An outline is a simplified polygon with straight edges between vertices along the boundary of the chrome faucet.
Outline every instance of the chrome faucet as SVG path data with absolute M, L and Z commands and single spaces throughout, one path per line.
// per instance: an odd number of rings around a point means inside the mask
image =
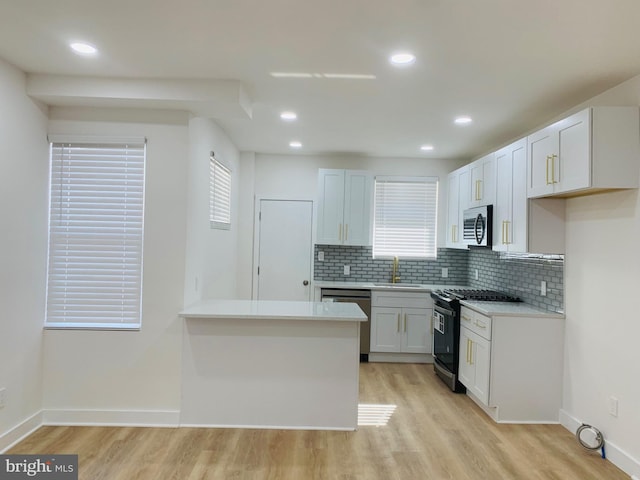
M 401 278 L 399 275 L 398 266 L 399 268 L 399 260 L 398 256 L 395 256 L 394 259 L 393 263 L 392 278 L 392 283 L 397 283 Z

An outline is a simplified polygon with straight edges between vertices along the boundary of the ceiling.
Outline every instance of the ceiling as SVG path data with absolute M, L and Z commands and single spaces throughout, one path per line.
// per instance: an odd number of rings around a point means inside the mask
M 633 0 L 355 0 L 59 0 L 0 0 L 0 57 L 31 74 L 78 76 L 79 83 L 105 77 L 123 82 L 144 80 L 187 81 L 215 88 L 237 82 L 249 99 L 244 115 L 223 107 L 210 112 L 240 150 L 264 153 L 292 153 L 289 142 L 297 139 L 303 144 L 296 154 L 342 154 L 402 157 L 471 159 L 498 147 L 598 93 L 640 73 L 639 1 Z M 49 105 L 110 105 L 108 101 L 92 101 L 91 94 L 71 100 L 62 96 L 42 95 Z M 119 107 L 184 108 L 184 103 L 129 99 L 111 104 Z M 100 50 L 96 58 L 77 57 L 67 45 L 78 38 L 93 44 Z M 412 66 L 401 68 L 391 66 L 387 57 L 399 50 L 410 50 L 418 57 Z M 326 78 L 324 74 L 371 74 L 375 79 Z M 272 72 L 311 73 L 311 78 L 274 78 Z M 297 122 L 283 122 L 278 116 L 283 109 L 298 112 Z M 469 126 L 454 125 L 454 117 L 465 114 L 474 118 Z M 433 144 L 433 152 L 421 152 L 422 144 Z

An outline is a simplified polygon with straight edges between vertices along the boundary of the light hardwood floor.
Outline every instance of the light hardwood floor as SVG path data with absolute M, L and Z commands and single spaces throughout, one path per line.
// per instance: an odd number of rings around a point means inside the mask
M 42 427 L 7 453 L 38 454 L 79 453 L 80 480 L 133 480 L 258 479 L 421 480 L 425 479 L 484 480 L 519 479 L 590 480 L 628 480 L 628 476 L 594 452 L 582 449 L 572 434 L 559 425 L 497 425 L 466 396 L 453 394 L 435 377 L 431 365 L 361 364 L 360 402 L 366 404 L 397 405 L 387 425 L 382 426 L 361 426 L 357 432 L 300 431 L 175 428 Z

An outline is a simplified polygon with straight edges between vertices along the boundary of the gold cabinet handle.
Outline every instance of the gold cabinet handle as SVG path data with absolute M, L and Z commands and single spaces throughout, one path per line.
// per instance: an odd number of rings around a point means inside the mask
M 451 230 L 451 240 L 452 242 L 456 242 L 455 237 L 455 229 L 456 225 L 452 225 Z
M 477 180 L 476 183 L 476 188 L 477 196 L 476 200 L 481 201 L 483 196 L 482 193 L 482 180 Z
M 476 326 L 482 329 L 487 329 L 486 324 L 479 322 L 476 319 L 475 324 Z
M 469 351 L 469 364 L 471 365 L 475 364 L 473 362 L 473 343 L 470 339 L 469 342 L 470 346 Z
M 471 320 L 471 318 L 466 316 L 467 315 L 462 315 L 461 318 L 465 321 L 470 322 Z
M 401 319 L 400 321 L 401 316 L 400 313 L 398 313 L 397 318 L 397 331 L 399 334 L 400 330 L 400 325 Z
M 348 224 L 345 224 L 345 236 L 344 240 L 347 241 L 348 239 Z
M 404 316 L 404 328 L 403 330 L 406 334 L 407 330 L 407 313 L 405 313 Z
M 549 180 L 549 162 L 551 157 L 548 155 L 546 158 L 546 169 L 545 173 L 546 179 L 546 184 L 548 185 L 552 183 Z
M 470 341 L 471 340 L 467 339 L 467 347 L 466 351 L 467 357 L 467 363 L 471 364 L 470 363 Z
M 551 162 L 551 183 L 553 184 L 557 183 L 556 179 L 555 178 L 555 160 L 557 157 L 557 155 L 553 154 L 550 156 Z
M 502 222 L 502 243 L 506 245 L 510 244 L 509 237 L 509 225 L 511 222 L 507 220 L 506 220 Z

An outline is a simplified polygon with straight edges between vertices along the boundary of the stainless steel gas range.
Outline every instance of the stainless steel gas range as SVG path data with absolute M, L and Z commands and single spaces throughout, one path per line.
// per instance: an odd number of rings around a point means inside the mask
M 431 296 L 434 301 L 433 343 L 434 368 L 436 373 L 449 387 L 453 391 L 457 393 L 464 393 L 467 389 L 458 381 L 459 357 L 460 319 L 460 300 L 515 302 L 520 302 L 518 298 L 504 293 L 490 290 L 472 289 L 445 289 L 432 291 Z

